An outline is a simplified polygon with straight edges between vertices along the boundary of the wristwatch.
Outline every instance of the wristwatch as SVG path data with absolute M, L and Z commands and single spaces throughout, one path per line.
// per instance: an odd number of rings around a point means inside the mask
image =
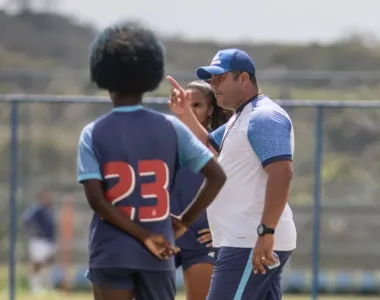
M 259 236 L 263 236 L 267 234 L 273 234 L 275 233 L 275 229 L 273 229 L 268 227 L 264 224 L 260 224 L 257 228 L 257 233 Z

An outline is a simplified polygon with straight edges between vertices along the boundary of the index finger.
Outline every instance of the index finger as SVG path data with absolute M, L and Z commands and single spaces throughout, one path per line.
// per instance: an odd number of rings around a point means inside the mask
M 180 84 L 172 77 L 171 76 L 167 76 L 167 79 L 170 84 L 171 84 L 174 89 L 176 89 L 182 93 L 184 93 L 184 91 Z
M 206 228 L 204 229 L 202 229 L 198 231 L 198 234 L 209 233 L 210 233 L 210 229 Z

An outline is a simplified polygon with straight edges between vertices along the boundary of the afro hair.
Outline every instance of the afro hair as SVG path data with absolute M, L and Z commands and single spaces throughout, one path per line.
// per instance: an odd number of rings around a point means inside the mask
M 100 89 L 104 89 L 113 93 L 135 95 L 142 94 L 156 89 L 163 78 L 164 72 L 164 50 L 163 46 L 156 36 L 154 32 L 137 22 L 127 22 L 119 25 L 112 26 L 107 28 L 96 38 L 91 47 L 90 56 L 90 67 L 91 79 Z

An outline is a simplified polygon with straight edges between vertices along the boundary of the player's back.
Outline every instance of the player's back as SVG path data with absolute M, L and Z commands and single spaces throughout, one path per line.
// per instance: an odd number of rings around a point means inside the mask
M 110 113 L 90 124 L 92 148 L 100 166 L 103 179 L 105 195 L 108 201 L 117 206 L 129 217 L 138 224 L 152 232 L 164 235 L 169 242 L 174 242 L 173 233 L 169 216 L 170 208 L 170 199 L 169 195 L 173 179 L 177 168 L 178 160 L 177 138 L 175 130 L 172 124 L 165 115 L 145 109 L 140 106 L 116 108 Z M 90 267 L 103 267 L 160 270 L 170 270 L 174 269 L 173 259 L 162 261 L 153 256 L 140 242 L 117 228 L 101 220 L 99 216 L 94 215 L 91 225 L 90 234 Z

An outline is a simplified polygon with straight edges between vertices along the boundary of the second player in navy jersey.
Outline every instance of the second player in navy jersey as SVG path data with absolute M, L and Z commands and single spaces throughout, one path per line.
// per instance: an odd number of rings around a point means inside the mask
M 90 64 L 92 81 L 100 88 L 108 91 L 113 105 L 113 110 L 84 127 L 80 137 L 78 149 L 78 181 L 83 185 L 87 200 L 94 213 L 90 227 L 89 266 L 87 277 L 92 281 L 95 300 L 173 300 L 175 296 L 175 268 L 173 255 L 179 250 L 174 246 L 174 239 L 184 233 L 193 221 L 199 217 L 216 196 L 226 180 L 224 173 L 210 151 L 200 143 L 192 133 L 176 118 L 145 109 L 141 105 L 143 94 L 156 88 L 162 79 L 164 72 L 164 62 L 163 47 L 152 31 L 136 23 L 125 23 L 105 29 L 92 45 Z M 195 173 L 200 172 L 206 177 L 205 184 L 193 201 L 180 217 L 170 216 L 170 197 L 173 181 L 180 167 L 185 167 Z
M 182 250 L 176 256 L 175 262 L 177 268 L 182 266 L 187 300 L 205 300 L 208 292 L 215 258 L 215 249 L 211 248 L 211 236 L 207 219 L 206 212 L 200 216 L 195 223 L 191 225 L 188 231 L 176 241 L 176 245 Z M 185 87 L 185 91 L 189 93 L 191 104 L 191 108 L 198 121 L 207 131 L 212 131 L 227 122 L 229 113 L 217 106 L 215 96 L 209 84 L 203 81 L 193 81 Z M 174 183 L 174 189 L 172 194 L 171 209 L 172 213 L 177 214 L 181 214 L 195 196 L 203 183 L 204 177 L 200 174 L 196 174 L 185 168 L 181 168 Z
M 52 282 L 48 279 L 48 286 L 44 285 L 43 278 L 44 272 L 48 273 L 51 264 L 56 252 L 56 227 L 52 205 L 52 195 L 48 190 L 42 189 L 37 196 L 38 203 L 29 208 L 23 215 L 22 218 L 24 227 L 28 235 L 29 258 L 31 263 L 30 278 L 30 288 L 32 293 L 37 293 L 52 287 Z

